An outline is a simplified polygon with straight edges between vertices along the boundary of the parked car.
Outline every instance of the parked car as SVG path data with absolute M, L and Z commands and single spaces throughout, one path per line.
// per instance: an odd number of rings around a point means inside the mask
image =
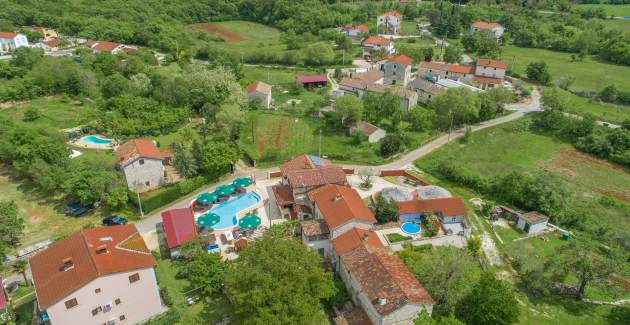
M 69 216 L 76 217 L 86 213 L 94 209 L 95 205 L 93 203 L 89 204 L 83 204 L 77 201 L 72 201 L 66 205 L 66 213 L 65 211 L 66 216 Z
M 123 225 L 128 223 L 127 219 L 123 217 L 115 215 L 110 216 L 102 219 L 102 225 L 105 226 Z

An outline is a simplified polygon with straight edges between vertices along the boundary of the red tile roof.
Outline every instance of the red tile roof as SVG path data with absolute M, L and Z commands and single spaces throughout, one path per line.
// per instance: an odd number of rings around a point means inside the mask
M 405 55 L 401 55 L 403 54 L 388 58 L 388 61 L 395 61 L 402 64 L 406 65 L 410 65 L 413 63 L 413 59 Z
M 461 65 L 456 64 L 452 64 L 448 66 L 448 71 L 451 72 L 465 74 L 474 74 L 475 70 L 475 68 L 474 67 Z
M 346 184 L 346 177 L 342 167 L 335 165 L 331 165 L 327 166 L 310 169 L 295 170 L 287 172 L 285 176 L 287 177 L 289 184 L 292 188 L 301 187 L 309 187 L 330 184 Z
M 300 75 L 296 77 L 297 82 L 301 84 L 308 83 L 312 83 L 327 82 L 328 80 L 327 76 L 324 74 L 320 74 L 322 75 Z
M 177 247 L 183 244 L 193 238 L 197 235 L 197 229 L 195 223 L 193 214 L 191 208 L 183 208 L 179 209 L 174 209 L 162 212 L 161 214 L 163 226 L 169 249 Z
M 15 38 L 18 34 L 17 33 L 9 32 L 0 32 L 0 38 L 7 39 L 11 39 Z
M 503 69 L 507 69 L 507 63 L 503 61 L 498 60 L 484 59 L 478 59 L 476 65 L 479 66 L 485 66 L 490 67 Z
M 356 191 L 349 187 L 332 184 L 330 184 L 311 191 L 307 194 L 310 201 L 314 202 L 317 207 L 323 216 L 323 219 L 327 222 L 329 229 L 333 230 L 338 227 L 352 220 L 358 220 L 372 224 L 377 223 L 374 215 Z
M 294 200 L 292 188 L 290 186 L 286 185 L 274 185 L 273 187 L 272 185 L 272 190 L 276 199 L 277 204 L 281 206 L 286 206 L 290 204 L 293 204 L 295 200 Z
M 98 52 L 110 52 L 119 46 L 120 44 L 114 42 L 95 40 L 87 40 L 85 44 L 88 47 Z
M 501 84 L 502 80 L 497 78 L 484 77 L 480 76 L 476 76 L 473 78 L 482 84 Z
M 256 81 L 246 87 L 246 93 L 249 94 L 256 91 L 265 94 L 271 94 L 272 88 L 272 86 L 260 81 Z
M 364 44 L 372 44 L 382 46 L 388 46 L 392 43 L 388 39 L 376 36 L 368 36 L 368 37 L 364 42 Z
M 169 150 L 161 151 L 159 150 L 153 141 L 144 139 L 133 139 L 119 146 L 116 151 L 117 160 L 120 165 L 124 166 L 132 162 L 138 158 L 144 158 L 157 159 L 161 160 L 172 155 Z
M 376 126 L 370 123 L 362 121 L 360 121 L 351 129 L 354 130 L 358 130 L 362 133 L 368 136 L 379 130 L 380 129 Z
M 345 232 L 334 239 L 332 242 L 333 247 L 338 256 L 340 256 L 353 250 L 362 247 L 380 248 L 381 249 L 385 248 L 377 234 L 372 230 L 367 230 L 355 227 L 350 230 Z
M 466 215 L 467 211 L 464 202 L 461 198 L 441 198 L 439 199 L 415 200 L 398 202 L 400 214 L 422 214 L 425 212 L 430 212 L 439 213 L 445 217 Z
M 312 169 L 318 167 L 328 166 L 333 164 L 329 160 L 316 156 L 304 154 L 291 159 L 280 166 L 281 173 L 285 174 L 290 171 L 297 170 L 308 169 Z
M 449 65 L 444 63 L 439 62 L 423 61 L 419 64 L 419 68 L 422 69 L 438 70 L 443 71 L 447 71 L 449 67 Z
M 368 33 L 369 31 L 369 27 L 365 25 L 356 25 L 358 26 L 354 26 L 353 29 L 359 30 L 363 32 Z
M 501 25 L 500 24 L 492 22 L 478 21 L 474 21 L 476 22 L 473 22 L 472 26 L 479 29 L 492 29 L 497 27 Z
M 425 304 L 430 305 L 435 304 L 435 301 L 400 259 L 384 250 L 364 248 L 359 248 L 341 256 L 343 264 L 360 285 L 363 292 L 372 303 L 375 310 L 381 315 L 386 315 L 402 307 L 408 303 Z M 384 304 L 378 304 L 379 297 L 386 299 Z
M 57 302 L 100 276 L 152 267 L 157 263 L 134 225 L 128 224 L 119 226 L 101 227 L 81 230 L 53 244 L 49 248 L 34 256 L 29 260 L 40 308 L 45 309 Z M 72 267 L 66 270 L 63 269 L 65 261 L 71 261 Z M 105 253 L 96 253 L 100 248 L 104 249 Z
M 382 13 L 378 16 L 388 16 L 401 17 L 401 14 L 397 11 L 389 11 L 387 12 Z
M 312 236 L 325 235 L 330 233 L 329 229 L 326 223 L 323 219 L 319 219 L 315 220 L 310 220 L 301 222 L 302 233 L 308 237 Z
M 50 47 L 57 47 L 61 44 L 61 40 L 59 39 L 52 39 L 44 41 L 42 43 Z

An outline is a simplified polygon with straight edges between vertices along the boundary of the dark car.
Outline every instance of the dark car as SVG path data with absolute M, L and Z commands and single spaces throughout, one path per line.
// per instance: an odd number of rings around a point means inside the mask
M 123 225 L 128 223 L 128 220 L 125 218 L 120 216 L 114 215 L 111 216 L 107 217 L 102 219 L 102 223 L 105 227 L 106 226 Z
M 73 202 L 68 203 L 66 207 L 66 213 L 65 211 L 66 216 L 70 216 L 74 217 L 79 216 L 90 211 L 94 209 L 94 204 L 83 204 L 77 201 L 73 201 Z

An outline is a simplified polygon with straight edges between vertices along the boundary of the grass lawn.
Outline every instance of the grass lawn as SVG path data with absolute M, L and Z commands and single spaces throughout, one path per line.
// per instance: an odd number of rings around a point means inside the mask
M 170 308 L 175 308 L 179 311 L 182 318 L 177 324 L 187 325 L 194 324 L 213 324 L 222 319 L 224 315 L 229 315 L 231 311 L 231 306 L 227 300 L 222 294 L 205 301 L 188 306 L 185 301 L 186 296 L 185 292 L 191 290 L 190 285 L 187 280 L 176 278 L 177 270 L 170 260 L 159 259 L 156 271 L 159 285 L 167 291 L 173 302 L 173 306 Z
M 281 32 L 275 28 L 253 22 L 241 21 L 227 21 L 214 23 L 202 24 L 197 28 L 202 28 L 210 34 L 215 37 L 227 38 L 228 40 L 224 41 L 211 41 L 209 42 L 218 48 L 225 49 L 238 56 L 252 54 L 263 50 L 267 52 L 281 52 L 286 50 L 286 46 L 282 44 L 280 38 Z M 228 41 L 231 35 L 233 41 Z
M 525 70 L 528 64 L 534 61 L 544 61 L 548 63 L 554 80 L 568 76 L 574 77 L 575 81 L 572 87 L 582 90 L 593 91 L 598 91 L 608 85 L 613 84 L 622 89 L 630 87 L 630 66 L 625 66 L 606 63 L 598 61 L 593 57 L 587 57 L 581 62 L 571 62 L 571 53 L 557 52 L 548 50 L 531 48 L 524 48 L 513 46 L 505 46 L 503 49 L 502 59 L 509 63 L 510 69 L 525 77 Z
M 618 29 L 624 31 L 630 31 L 630 20 L 626 19 L 625 20 L 615 19 L 611 19 L 613 20 L 607 19 L 609 20 L 600 20 L 601 23 L 606 27 L 610 29 Z
M 96 110 L 92 104 L 84 104 L 70 100 L 57 97 L 45 97 L 32 100 L 20 105 L 1 110 L 0 115 L 5 116 L 17 121 L 22 121 L 24 113 L 28 108 L 35 108 L 42 115 L 38 119 L 27 123 L 37 126 L 59 130 L 61 129 L 75 127 L 93 120 L 96 118 Z
M 580 114 L 588 113 L 593 114 L 596 118 L 598 120 L 604 121 L 616 124 L 620 124 L 625 120 L 630 119 L 630 107 L 604 103 L 598 100 L 585 98 L 563 91 L 569 103 L 568 111 L 573 113 Z
M 621 4 L 617 5 L 605 4 L 581 4 L 576 6 L 579 8 L 592 7 L 599 8 L 603 8 L 607 16 L 616 16 L 621 17 L 626 16 L 630 16 L 630 4 Z

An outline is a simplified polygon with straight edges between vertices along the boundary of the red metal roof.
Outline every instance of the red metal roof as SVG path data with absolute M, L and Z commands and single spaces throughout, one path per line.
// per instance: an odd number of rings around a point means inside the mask
M 180 209 L 174 209 L 162 212 L 162 218 L 163 226 L 167 241 L 168 247 L 171 249 L 179 246 L 193 238 L 197 235 L 197 229 L 195 223 L 193 214 L 191 208 L 182 208 Z
M 45 309 L 88 283 L 101 276 L 151 267 L 157 262 L 150 252 L 135 226 L 131 224 L 115 226 L 91 228 L 82 230 L 52 244 L 49 248 L 34 256 L 29 261 L 40 307 Z M 63 270 L 67 261 L 71 267 Z M 101 247 L 104 251 L 100 252 Z
M 306 83 L 327 82 L 328 80 L 327 76 L 324 74 L 320 74 L 322 75 L 300 75 L 296 78 L 298 82 L 302 84 Z
M 400 214 L 422 214 L 425 212 L 430 212 L 439 213 L 446 217 L 466 215 L 467 211 L 464 202 L 461 198 L 441 198 L 439 199 L 415 200 L 398 202 Z
M 507 63 L 503 61 L 498 60 L 484 59 L 478 59 L 476 64 L 478 65 L 476 66 L 485 66 L 490 67 L 503 69 L 507 69 Z

